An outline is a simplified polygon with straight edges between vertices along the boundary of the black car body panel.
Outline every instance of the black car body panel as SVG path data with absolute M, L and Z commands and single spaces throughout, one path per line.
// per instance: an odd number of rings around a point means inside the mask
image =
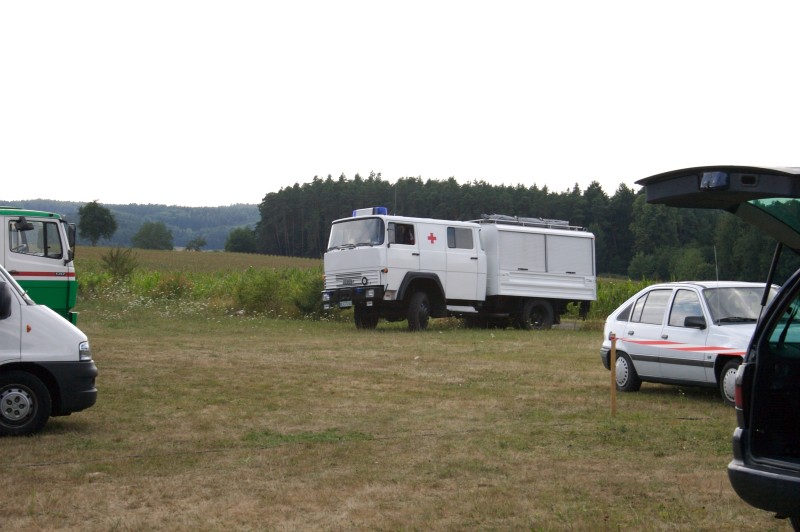
M 781 517 L 792 517 L 794 522 L 800 521 L 800 269 L 785 284 L 764 313 L 756 328 L 747 354 L 737 373 L 737 428 L 733 436 L 733 458 L 728 467 L 729 478 L 734 489 L 743 500 L 756 507 L 774 512 Z M 688 208 L 722 209 L 757 227 L 786 247 L 800 254 L 800 168 L 733 166 L 704 166 L 671 171 L 640 180 L 636 183 L 644 187 L 648 203 Z

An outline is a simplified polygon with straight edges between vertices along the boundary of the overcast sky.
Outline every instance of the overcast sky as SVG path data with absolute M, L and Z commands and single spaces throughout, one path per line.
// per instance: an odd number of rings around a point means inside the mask
M 0 3 L 0 175 L 6 187 L 0 198 L 207 206 L 260 202 L 267 193 L 319 177 L 377 173 L 390 183 L 405 176 L 543 187 L 558 192 L 598 181 L 609 195 L 643 177 L 676 168 L 710 164 L 800 166 L 797 21 L 800 10 L 796 1 L 501 1 L 169 1 L 58 1 L 9 1 Z

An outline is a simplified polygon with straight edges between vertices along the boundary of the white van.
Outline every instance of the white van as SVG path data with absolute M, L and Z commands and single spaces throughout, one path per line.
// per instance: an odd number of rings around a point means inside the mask
M 33 433 L 43 428 L 50 416 L 63 416 L 89 408 L 96 402 L 97 392 L 95 379 L 98 372 L 92 356 L 86 335 L 71 323 L 46 306 L 36 304 L 6 270 L 0 265 L 0 435 L 23 435 Z

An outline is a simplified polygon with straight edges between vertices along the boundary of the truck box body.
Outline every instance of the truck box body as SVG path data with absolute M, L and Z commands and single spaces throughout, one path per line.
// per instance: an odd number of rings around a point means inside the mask
M 496 220 L 456 221 L 386 215 L 384 210 L 369 209 L 352 217 L 333 221 L 325 265 L 324 309 L 354 307 L 356 324 L 360 328 L 373 328 L 381 317 L 391 321 L 408 319 L 411 329 L 425 328 L 429 317 L 461 316 L 470 319 L 493 320 L 500 324 L 504 319 L 524 328 L 546 328 L 557 322 L 569 303 L 579 303 L 584 313 L 596 295 L 596 280 L 594 268 L 594 238 L 591 233 L 564 225 L 535 227 L 530 224 Z
M 569 231 L 566 235 L 564 230 L 500 224 L 482 224 L 480 235 L 488 260 L 487 296 L 510 296 L 586 300 L 596 300 L 596 277 L 594 269 L 594 239 L 592 234 L 584 231 Z

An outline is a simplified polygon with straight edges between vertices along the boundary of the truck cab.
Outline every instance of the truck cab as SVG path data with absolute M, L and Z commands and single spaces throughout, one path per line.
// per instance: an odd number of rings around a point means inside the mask
M 354 210 L 352 217 L 333 221 L 328 247 L 324 257 L 325 271 L 325 288 L 322 295 L 324 309 L 353 307 L 356 327 L 366 329 L 374 328 L 382 317 L 390 321 L 408 320 L 409 328 L 415 330 L 426 329 L 429 318 L 448 316 L 448 306 L 473 307 L 484 300 L 486 287 L 486 256 L 480 244 L 479 225 L 474 223 L 388 215 L 384 207 Z
M 0 232 L 0 262 L 36 302 L 47 306 L 74 324 L 77 322 L 77 313 L 72 310 L 76 304 L 77 288 L 74 265 L 75 225 L 69 224 L 58 214 L 0 206 L 0 221 L 2 225 Z

